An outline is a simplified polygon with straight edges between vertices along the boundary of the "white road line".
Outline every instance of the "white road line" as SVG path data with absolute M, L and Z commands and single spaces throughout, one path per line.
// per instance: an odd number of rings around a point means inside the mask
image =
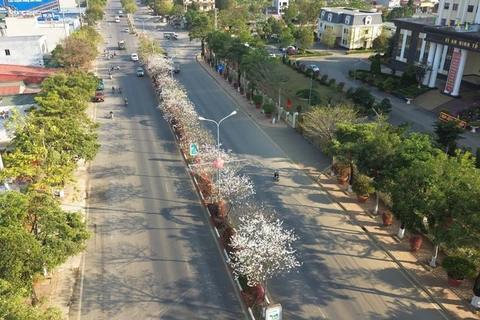
M 168 187 L 169 186 L 165 185 L 166 192 L 169 192 Z

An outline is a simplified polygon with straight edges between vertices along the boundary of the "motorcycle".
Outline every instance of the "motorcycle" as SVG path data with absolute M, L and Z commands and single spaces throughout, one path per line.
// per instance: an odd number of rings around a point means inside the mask
M 110 119 L 113 119 L 114 116 L 113 111 L 109 111 L 111 112 L 109 113 Z
M 118 90 L 121 95 L 123 91 L 123 90 L 120 86 L 120 88 Z
M 273 175 L 274 180 L 278 182 L 279 180 L 279 172 L 277 171 L 275 171 L 274 176 Z
M 125 100 L 125 106 L 128 107 L 128 101 L 126 97 Z

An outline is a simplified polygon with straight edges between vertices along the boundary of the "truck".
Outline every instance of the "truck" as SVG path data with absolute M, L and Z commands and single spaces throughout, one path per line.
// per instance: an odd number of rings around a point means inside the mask
M 126 50 L 126 45 L 124 40 L 120 40 L 122 41 L 118 41 L 118 46 L 119 50 Z
M 178 59 L 174 58 L 172 58 L 173 68 L 173 72 L 175 73 L 179 73 L 180 71 L 180 61 Z
M 163 39 L 168 40 L 177 40 L 179 39 L 178 35 L 174 32 L 164 32 L 163 35 Z

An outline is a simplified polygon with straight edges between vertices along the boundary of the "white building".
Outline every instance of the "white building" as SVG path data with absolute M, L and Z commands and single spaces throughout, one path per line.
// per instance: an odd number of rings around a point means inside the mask
M 282 14 L 283 9 L 287 8 L 289 4 L 289 0 L 274 0 L 274 6 L 277 10 L 277 14 Z
M 400 6 L 400 0 L 376 0 L 376 6 L 381 5 L 382 7 L 391 9 Z
M 193 2 L 195 2 L 198 4 L 200 12 L 201 11 L 207 11 L 214 10 L 215 8 L 215 0 L 184 0 L 183 3 L 185 10 L 187 9 L 188 5 L 189 5 Z
M 382 31 L 382 18 L 380 12 L 356 9 L 352 8 L 336 7 L 330 8 L 322 8 L 318 20 L 318 37 L 321 39 L 322 34 L 329 29 L 333 30 L 337 44 L 345 48 L 350 49 L 371 48 L 374 39 L 381 35 Z
M 5 23 L 6 29 L 2 29 L 1 36 L 6 37 L 32 36 L 34 35 L 45 36 L 47 47 L 47 51 L 51 52 L 62 39 L 70 35 L 73 28 L 70 24 L 71 22 L 67 19 L 60 21 L 45 21 L 39 22 L 36 17 L 24 18 L 20 16 L 18 17 L 9 17 L 5 18 Z M 73 26 L 76 24 L 72 21 Z M 77 25 L 79 26 L 79 21 Z
M 0 37 L 0 64 L 20 65 L 25 66 L 44 67 L 43 56 L 49 52 L 46 37 L 42 35 L 33 35 L 30 36 Z
M 441 0 L 438 9 L 438 14 L 436 18 L 398 19 L 394 21 L 397 27 L 394 50 L 391 59 L 393 68 L 404 71 L 409 65 L 419 62 L 427 64 L 431 69 L 424 78 L 423 84 L 432 88 L 436 87 L 438 77 L 445 79 L 447 84 L 441 90 L 445 93 L 455 97 L 459 95 L 461 84 L 479 87 L 480 81 L 480 0 Z

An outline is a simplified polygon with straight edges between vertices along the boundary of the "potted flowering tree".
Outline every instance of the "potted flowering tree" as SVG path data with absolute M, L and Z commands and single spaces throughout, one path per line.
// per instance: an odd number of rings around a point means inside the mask
M 474 276 L 476 272 L 476 267 L 474 263 L 465 257 L 452 255 L 454 256 L 448 256 L 443 260 L 442 264 L 442 268 L 446 271 L 448 278 L 448 282 L 450 286 L 457 287 L 467 278 L 470 278 Z
M 263 102 L 263 96 L 259 95 L 254 95 L 253 97 L 253 101 L 255 105 L 256 108 L 259 109 L 260 109 Z
M 353 191 L 357 194 L 357 199 L 359 203 L 365 203 L 371 193 L 372 195 L 375 191 L 375 190 L 371 183 L 371 179 L 368 177 L 364 175 L 361 174 L 356 177 L 352 186 Z
M 271 118 L 273 112 L 275 107 L 274 106 L 273 104 L 268 103 L 263 106 L 263 108 L 264 112 L 267 118 Z

